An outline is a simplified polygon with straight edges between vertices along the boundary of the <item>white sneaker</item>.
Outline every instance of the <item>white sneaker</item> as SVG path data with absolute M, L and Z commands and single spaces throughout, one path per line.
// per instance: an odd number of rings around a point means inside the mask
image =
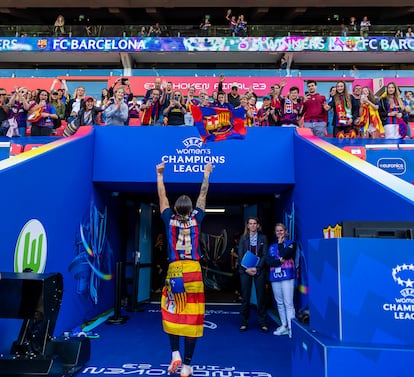
M 181 357 L 179 351 L 173 351 L 172 354 L 172 360 L 168 369 L 168 374 L 172 374 L 177 373 L 178 370 L 182 363 Z
M 289 333 L 289 329 L 282 325 L 283 326 L 278 327 L 273 333 L 273 335 L 280 336 L 284 335 L 288 335 Z
M 188 365 L 183 364 L 181 368 L 181 370 L 180 377 L 188 377 L 192 375 L 192 367 Z

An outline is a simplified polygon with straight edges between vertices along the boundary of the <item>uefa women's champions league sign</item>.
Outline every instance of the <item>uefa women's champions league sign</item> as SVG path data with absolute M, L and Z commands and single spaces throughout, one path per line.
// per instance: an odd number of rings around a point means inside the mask
M 286 37 L 199 37 L 177 38 L 153 38 L 149 37 L 141 38 L 132 37 L 124 38 L 50 38 L 28 37 L 14 38 L 10 37 L 0 38 L 0 52 L 23 51 L 70 52 L 82 52 L 86 51 L 95 52 L 140 52 L 165 51 L 178 52 L 198 52 L 202 51 L 213 52 L 300 52 L 304 51 L 347 52 L 373 52 L 377 51 L 388 52 L 407 52 L 414 51 L 414 38 L 398 38 L 377 36 L 373 37 L 323 37 L 301 36 L 288 36 Z
M 322 334 L 339 341 L 371 345 L 414 346 L 412 334 L 414 330 L 414 257 L 411 252 L 414 245 L 414 240 L 404 239 L 364 238 L 335 238 L 337 239 L 310 240 L 309 273 L 311 327 Z

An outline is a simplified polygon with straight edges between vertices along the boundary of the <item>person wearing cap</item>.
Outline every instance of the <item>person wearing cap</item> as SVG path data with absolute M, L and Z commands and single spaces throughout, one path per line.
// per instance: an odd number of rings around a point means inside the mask
M 227 102 L 234 107 L 236 107 L 240 106 L 240 96 L 238 92 L 238 85 L 237 83 L 233 83 L 231 87 L 231 92 L 227 94 Z M 223 92 L 223 83 L 225 79 L 224 73 L 219 76 L 218 92 Z
M 100 107 L 95 106 L 96 101 L 94 97 L 90 96 L 86 96 L 84 99 L 84 103 L 77 116 L 76 123 L 79 126 L 92 126 L 97 124 L 97 118 L 99 113 L 104 110 Z
M 263 97 L 263 103 L 262 107 L 258 110 L 257 116 L 258 118 L 259 126 L 276 126 L 277 122 L 277 117 L 275 113 L 275 108 L 274 110 L 271 106 L 271 98 L 268 94 Z
M 61 123 L 61 120 L 65 119 L 66 107 L 66 106 L 62 101 L 58 91 L 56 90 L 52 90 L 51 93 L 50 103 L 55 107 L 56 113 L 58 116 L 58 123 Z

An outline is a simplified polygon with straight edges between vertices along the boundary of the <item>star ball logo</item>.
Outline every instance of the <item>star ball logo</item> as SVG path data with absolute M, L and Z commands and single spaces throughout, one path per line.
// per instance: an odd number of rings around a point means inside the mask
M 164 162 L 168 164 L 172 164 L 174 173 L 186 173 L 191 172 L 196 173 L 204 171 L 204 166 L 208 163 L 212 163 L 214 167 L 219 164 L 224 164 L 226 160 L 225 155 L 213 155 L 211 149 L 206 147 L 199 137 L 190 137 L 183 140 L 182 141 L 183 146 L 175 149 L 175 153 L 168 155 L 163 155 L 161 159 Z
M 398 286 L 403 287 L 400 291 L 401 297 L 395 297 L 395 303 L 386 303 L 383 305 L 383 309 L 388 312 L 393 312 L 393 318 L 397 320 L 414 320 L 414 264 L 409 264 L 405 263 L 401 265 L 396 265 L 392 270 L 392 277 L 394 281 Z
M 392 269 L 392 276 L 394 281 L 399 285 L 405 287 L 400 292 L 403 297 L 414 297 L 414 281 L 410 277 L 414 278 L 414 264 L 405 264 L 399 265 Z M 402 278 L 405 277 L 405 279 Z

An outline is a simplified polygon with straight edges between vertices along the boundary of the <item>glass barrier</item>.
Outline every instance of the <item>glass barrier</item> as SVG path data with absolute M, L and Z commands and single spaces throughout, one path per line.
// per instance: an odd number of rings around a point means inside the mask
M 140 36 L 140 31 L 143 26 L 148 30 L 149 25 L 94 25 L 65 25 L 64 29 L 64 33 L 55 34 L 53 25 L 0 25 L 0 37 L 51 37 L 55 36 L 72 37 L 136 37 Z M 341 36 L 341 27 L 338 25 L 248 25 L 247 36 L 256 37 L 301 36 Z M 211 26 L 207 32 L 200 29 L 198 25 L 170 25 L 161 27 L 163 37 L 175 37 L 208 36 L 212 37 L 223 36 L 231 36 L 232 33 L 227 25 Z M 394 36 L 398 29 L 404 31 L 411 25 L 373 25 L 368 35 L 375 36 Z M 359 36 L 361 32 L 357 31 L 346 35 L 350 36 Z

